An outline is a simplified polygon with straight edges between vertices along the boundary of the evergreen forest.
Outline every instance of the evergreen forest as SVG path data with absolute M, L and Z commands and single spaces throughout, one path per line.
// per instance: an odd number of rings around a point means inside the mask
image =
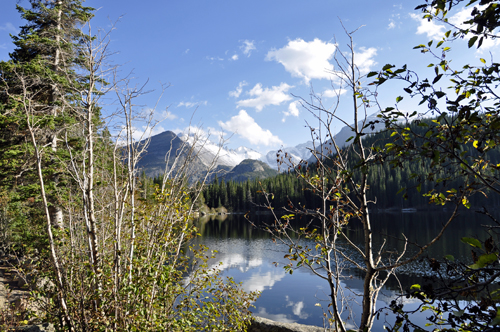
M 451 188 L 459 188 L 465 185 L 464 178 L 461 174 L 462 169 L 459 164 L 451 164 L 444 169 L 433 170 L 433 158 L 424 158 L 417 162 L 407 161 L 395 161 L 394 157 L 381 155 L 378 160 L 374 160 L 369 168 L 367 181 L 370 185 L 367 193 L 369 200 L 374 202 L 370 208 L 374 210 L 381 209 L 400 208 L 436 209 L 435 204 L 429 204 L 429 197 L 422 194 L 435 190 L 445 191 Z M 278 210 L 291 204 L 309 209 L 316 209 L 322 205 L 321 200 L 303 180 L 302 175 L 307 172 L 314 176 L 317 167 L 314 162 L 303 161 L 296 165 L 289 163 L 284 163 L 279 167 L 285 171 L 274 177 L 251 180 L 241 182 L 220 180 L 216 179 L 203 190 L 203 200 L 210 208 L 225 207 L 230 211 L 243 212 L 258 210 L 265 210 L 267 202 L 264 193 L 272 193 L 272 206 Z M 382 151 L 387 144 L 399 144 L 396 136 L 392 130 L 386 130 L 373 134 L 366 134 L 363 138 L 364 144 L 374 151 Z M 488 189 L 475 194 L 469 198 L 471 205 L 477 208 L 484 206 L 498 206 L 500 197 Z M 407 128 L 418 136 L 424 136 L 428 131 L 428 127 L 434 123 L 437 118 L 414 121 Z M 466 159 L 473 160 L 479 157 L 479 152 L 471 144 L 462 144 L 459 148 Z M 500 163 L 500 149 L 496 147 L 487 151 L 486 162 L 496 165 Z M 350 153 L 349 168 L 356 170 L 353 174 L 354 178 L 359 177 L 361 170 L 357 160 Z M 413 144 L 424 144 L 422 139 L 414 139 Z

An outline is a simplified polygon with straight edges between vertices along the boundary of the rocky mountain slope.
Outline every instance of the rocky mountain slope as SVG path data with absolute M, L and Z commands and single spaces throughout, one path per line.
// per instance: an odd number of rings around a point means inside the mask
M 259 160 L 246 159 L 236 166 L 229 172 L 222 176 L 226 180 L 232 180 L 238 182 L 249 180 L 258 179 L 262 179 L 273 176 L 277 176 L 278 172 L 270 167 L 269 165 Z
M 213 169 L 219 178 L 232 179 L 236 181 L 243 181 L 247 179 L 262 178 L 275 175 L 282 157 L 297 165 L 301 160 L 313 160 L 312 152 L 313 145 L 311 141 L 292 147 L 287 147 L 270 151 L 264 155 L 247 147 L 240 147 L 236 149 L 229 149 L 214 143 L 207 139 L 200 139 L 195 135 L 183 135 L 179 137 L 170 130 L 151 137 L 149 145 L 138 166 L 151 178 L 159 175 L 172 166 L 173 160 L 178 155 L 181 161 L 185 160 L 187 151 L 193 151 L 195 155 L 191 164 L 191 182 L 202 178 L 209 168 Z M 352 130 L 345 125 L 334 137 L 340 148 L 351 143 L 347 141 L 352 135 Z M 375 132 L 384 128 L 384 124 L 378 124 L 371 128 L 365 128 L 366 133 Z M 367 118 L 367 122 L 376 119 L 376 113 Z M 284 170 L 288 167 L 282 164 L 280 169 Z M 328 146 L 331 141 L 327 141 L 323 146 Z

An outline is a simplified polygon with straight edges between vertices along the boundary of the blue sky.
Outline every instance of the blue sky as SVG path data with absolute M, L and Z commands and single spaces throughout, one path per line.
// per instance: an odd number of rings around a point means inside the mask
M 316 125 L 315 118 L 300 106 L 295 95 L 308 99 L 311 89 L 322 95 L 325 106 L 334 103 L 332 76 L 327 69 L 334 69 L 333 54 L 337 46 L 343 51 L 347 51 L 347 40 L 339 19 L 350 32 L 363 25 L 354 35 L 356 62 L 363 73 L 379 69 L 388 62 L 398 65 L 407 64 L 425 74 L 427 64 L 433 61 L 432 57 L 413 50 L 414 46 L 441 37 L 446 28 L 420 20 L 421 14 L 413 9 L 423 1 L 392 1 L 272 0 L 232 1 L 216 0 L 148 1 L 88 0 L 85 4 L 99 9 L 91 25 L 109 30 L 110 22 L 118 21 L 111 36 L 112 62 L 121 65 L 120 74 L 124 76 L 132 71 L 135 84 L 141 84 L 149 80 L 148 89 L 156 90 L 141 98 L 139 103 L 145 109 L 152 108 L 156 103 L 161 83 L 170 84 L 157 107 L 156 119 L 163 120 L 154 130 L 154 134 L 165 130 L 183 131 L 190 126 L 201 127 L 216 140 L 220 131 L 229 137 L 228 147 L 246 146 L 263 153 L 281 146 L 293 146 L 311 139 L 305 122 Z M 16 34 L 22 22 L 15 8 L 16 0 L 3 1 L 0 6 L 0 60 L 8 60 L 8 54 L 13 48 L 9 34 Z M 476 61 L 480 57 L 489 57 L 499 48 L 494 40 L 480 52 L 457 45 L 450 55 L 457 64 Z M 396 97 L 403 94 L 398 85 L 390 85 L 379 91 L 379 101 L 383 107 L 392 106 Z M 353 121 L 349 94 L 343 94 L 339 114 L 349 123 Z M 402 105 L 410 111 L 415 107 L 414 102 L 405 100 Z M 343 125 L 339 121 L 333 125 L 337 132 Z M 463 18 L 466 13 L 456 11 L 455 17 Z M 107 104 L 106 109 L 111 112 L 115 106 Z M 25 0 L 20 5 L 28 5 Z

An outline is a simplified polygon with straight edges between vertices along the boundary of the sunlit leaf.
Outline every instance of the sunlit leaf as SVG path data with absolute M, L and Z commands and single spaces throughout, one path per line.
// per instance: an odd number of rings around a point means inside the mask
M 470 266 L 468 266 L 472 269 L 476 269 L 483 268 L 492 263 L 498 260 L 498 258 L 497 254 L 493 253 L 489 253 L 491 254 L 484 254 L 479 257 L 476 263 Z
M 468 237 L 462 237 L 461 240 L 463 242 L 477 248 L 482 249 L 482 246 L 480 241 L 474 238 Z

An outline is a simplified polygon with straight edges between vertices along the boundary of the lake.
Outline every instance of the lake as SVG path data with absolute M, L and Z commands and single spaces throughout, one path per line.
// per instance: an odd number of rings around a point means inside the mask
M 201 219 L 196 222 L 202 236 L 195 239 L 195 243 L 203 244 L 218 252 L 217 258 L 210 263 L 215 264 L 221 261 L 224 275 L 232 276 L 237 282 L 242 282 L 244 289 L 248 291 L 258 290 L 263 292 L 252 310 L 255 315 L 281 322 L 294 322 L 311 325 L 323 326 L 323 308 L 327 309 L 329 291 L 327 283 L 315 276 L 306 268 L 298 268 L 290 276 L 282 267 L 289 262 L 282 257 L 287 253 L 287 246 L 274 244 L 269 234 L 251 225 L 243 215 L 224 215 L 214 219 Z M 402 249 L 402 243 L 399 239 L 402 233 L 406 235 L 410 242 L 422 244 L 436 235 L 451 213 L 434 211 L 411 213 L 374 213 L 370 214 L 374 231 L 374 244 L 379 244 L 386 238 L 388 249 Z M 487 217 L 481 214 L 466 211 L 454 220 L 441 239 L 424 256 L 441 259 L 445 255 L 452 254 L 456 259 L 469 260 L 470 247 L 459 240 L 464 236 L 476 236 L 483 239 L 489 236 L 481 225 L 491 223 Z M 398 279 L 392 277 L 380 293 L 377 305 L 378 309 L 385 307 L 400 293 L 399 282 L 406 290 L 413 284 L 423 282 L 423 276 L 428 275 L 430 270 L 425 261 L 418 261 L 411 265 L 401 268 L 398 273 Z M 361 298 L 355 294 L 361 294 L 363 284 L 362 275 L 356 270 L 345 271 L 346 278 L 343 285 L 351 301 L 354 320 L 359 321 L 361 314 L 359 305 Z M 355 243 L 361 243 L 362 231 L 360 222 L 352 222 L 349 226 L 349 235 Z M 393 324 L 394 318 L 383 313 L 375 322 L 373 331 L 383 331 L 384 324 Z M 251 220 L 258 225 L 271 220 L 271 215 L 251 215 Z M 421 321 L 425 319 L 426 313 L 421 313 L 413 318 Z M 407 302 L 407 308 L 415 307 L 416 303 Z M 413 246 L 410 251 L 418 250 Z

